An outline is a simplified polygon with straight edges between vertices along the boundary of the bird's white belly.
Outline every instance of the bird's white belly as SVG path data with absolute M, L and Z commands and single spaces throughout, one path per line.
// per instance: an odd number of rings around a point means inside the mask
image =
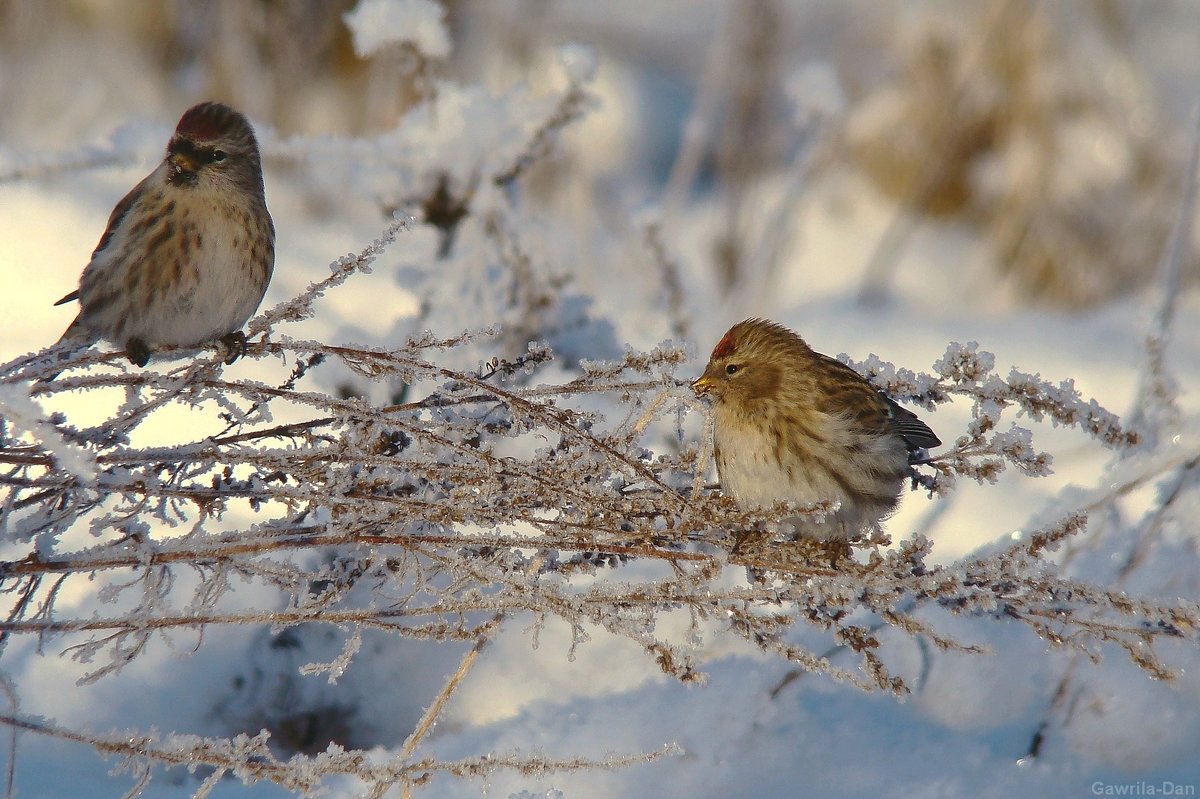
M 254 284 L 246 248 L 235 248 L 230 230 L 214 226 L 202 232 L 204 244 L 199 254 L 194 280 L 185 280 L 178 290 L 165 293 L 161 301 L 148 308 L 141 321 L 126 325 L 126 330 L 133 336 L 141 326 L 143 334 L 139 336 L 151 346 L 159 345 L 190 346 L 214 340 L 241 327 L 260 303 L 262 294 Z
M 828 502 L 836 505 L 825 514 L 804 514 L 789 518 L 800 533 L 823 539 L 855 535 L 890 512 L 900 488 L 899 477 L 886 480 L 885 497 L 872 501 L 863 496 L 849 496 L 843 481 L 855 491 L 874 493 L 879 478 L 872 475 L 868 464 L 891 461 L 898 474 L 903 467 L 904 449 L 896 441 L 881 441 L 856 456 L 847 451 L 845 463 L 825 463 L 818 453 L 810 451 L 803 459 L 793 450 L 785 455 L 782 463 L 777 459 L 775 441 L 764 431 L 742 424 L 738 425 L 736 435 L 721 435 L 723 426 L 719 416 L 716 428 L 717 462 L 722 488 L 744 507 L 768 508 L 781 501 L 802 506 Z
M 840 489 L 832 479 L 819 479 L 824 471 L 794 467 L 790 470 L 775 458 L 775 445 L 765 435 L 743 431 L 741 435 L 725 437 L 717 436 L 718 465 L 722 487 L 744 506 L 769 507 L 780 501 L 804 505 L 826 500 L 839 502 L 843 499 Z

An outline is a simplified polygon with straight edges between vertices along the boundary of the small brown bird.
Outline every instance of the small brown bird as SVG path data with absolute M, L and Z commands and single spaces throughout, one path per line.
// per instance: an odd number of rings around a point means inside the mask
M 692 384 L 696 393 L 714 398 L 715 456 L 721 485 L 742 507 L 770 507 L 780 500 L 804 505 L 830 499 L 840 505 L 821 522 L 811 517 L 796 517 L 797 532 L 823 540 L 854 537 L 894 512 L 911 459 L 941 442 L 928 426 L 877 389 L 851 368 L 810 348 L 798 334 L 764 319 L 748 319 L 733 326 L 715 346 L 703 375 Z
M 81 276 L 79 288 L 55 304 L 78 300 L 82 309 L 60 340 L 87 346 L 102 338 L 125 348 L 131 362 L 144 367 L 154 349 L 163 346 L 193 347 L 220 339 L 229 350 L 229 363 L 243 351 L 246 339 L 239 329 L 259 306 L 273 273 L 275 230 L 265 202 L 261 162 L 257 141 L 246 118 L 226 105 L 209 101 L 190 108 L 181 117 L 162 163 L 115 206 L 106 229 Z

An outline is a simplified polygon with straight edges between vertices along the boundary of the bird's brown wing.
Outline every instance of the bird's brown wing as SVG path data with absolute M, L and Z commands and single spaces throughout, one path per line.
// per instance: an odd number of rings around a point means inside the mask
M 149 175 L 116 204 L 110 215 L 106 228 L 100 240 L 92 254 L 91 259 L 95 259 L 96 255 L 106 248 L 119 225 L 133 206 L 137 197 L 141 194 L 144 185 L 149 179 Z M 80 294 L 78 288 L 53 304 L 57 306 L 79 299 Z
M 852 368 L 826 355 L 816 352 L 819 368 L 826 370 L 827 378 L 818 382 L 825 390 L 823 400 L 828 408 L 854 421 L 864 433 L 881 434 L 889 430 L 899 433 L 910 450 L 940 446 L 941 442 L 931 429 L 912 412 L 901 406 L 870 383 Z
M 117 228 L 134 204 L 137 198 L 143 194 L 145 185 L 150 179 L 149 175 L 140 182 L 124 197 L 115 205 L 109 219 L 105 230 L 97 246 L 92 254 L 92 259 L 108 245 Z
M 824 373 L 814 382 L 821 394 L 820 403 L 823 409 L 851 421 L 860 432 L 870 435 L 882 435 L 891 427 L 890 416 L 886 402 L 880 393 L 853 369 L 830 357 L 819 353 L 814 353 L 817 358 L 814 367 Z

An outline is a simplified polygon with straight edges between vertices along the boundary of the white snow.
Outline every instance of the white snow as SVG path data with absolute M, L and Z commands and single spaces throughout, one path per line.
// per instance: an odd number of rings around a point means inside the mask
M 437 0 L 359 0 L 354 9 L 345 15 L 345 19 L 353 34 L 355 52 L 361 57 L 371 56 L 390 43 L 410 44 L 423 54 L 433 58 L 444 58 L 450 55 L 452 45 L 445 23 L 445 7 Z
M 18 440 L 37 442 L 51 455 L 59 467 L 80 480 L 83 485 L 90 485 L 96 477 L 97 466 L 94 454 L 86 448 L 72 444 L 52 425 L 46 422 L 46 412 L 21 385 L 0 385 L 0 416 L 10 425 Z

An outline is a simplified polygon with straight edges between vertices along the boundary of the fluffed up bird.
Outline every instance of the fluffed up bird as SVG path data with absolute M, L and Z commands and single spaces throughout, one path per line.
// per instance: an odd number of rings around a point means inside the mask
M 80 311 L 59 342 L 73 342 L 82 348 L 103 339 L 124 347 L 131 362 L 144 367 L 155 349 L 165 346 L 193 347 L 219 340 L 226 345 L 229 363 L 244 350 L 245 338 L 240 329 L 261 303 L 273 272 L 275 230 L 265 202 L 260 150 L 251 126 L 243 115 L 223 104 L 207 101 L 184 112 L 169 142 L 164 160 L 114 207 L 106 229 L 81 276 L 79 288 L 55 304 L 79 300 Z
M 822 540 L 854 538 L 895 511 L 910 462 L 923 456 L 923 450 L 942 443 L 929 427 L 849 367 L 810 348 L 802 338 L 781 325 L 762 319 L 749 319 L 735 324 L 716 345 L 704 372 L 693 384 L 694 391 L 714 399 L 715 456 L 721 487 L 743 507 L 770 507 L 780 500 L 802 505 L 825 501 L 838 502 L 838 508 L 821 520 L 801 515 L 793 522 L 800 534 Z

